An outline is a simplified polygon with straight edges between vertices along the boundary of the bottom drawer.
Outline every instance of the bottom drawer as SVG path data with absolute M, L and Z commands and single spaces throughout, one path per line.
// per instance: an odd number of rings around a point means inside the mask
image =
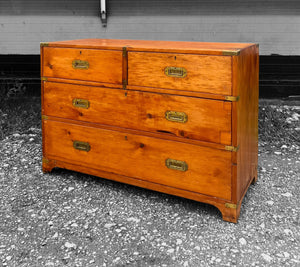
M 231 152 L 190 144 L 139 135 L 122 133 L 121 132 L 49 120 L 45 120 L 43 125 L 44 129 L 44 155 L 49 158 L 62 160 L 71 163 L 135 178 L 186 190 L 226 199 L 231 199 Z

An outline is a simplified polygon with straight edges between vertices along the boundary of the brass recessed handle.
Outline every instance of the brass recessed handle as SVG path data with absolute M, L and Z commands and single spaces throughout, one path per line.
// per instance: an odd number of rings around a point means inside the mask
M 166 158 L 165 165 L 170 169 L 182 171 L 184 172 L 188 170 L 188 164 L 186 162 L 173 159 L 168 158 L 167 160 Z
M 73 140 L 73 147 L 78 150 L 82 151 L 86 151 L 86 152 L 90 151 L 91 148 L 89 143 L 88 142 L 84 142 L 75 140 L 74 142 Z
M 166 74 L 169 77 L 183 78 L 186 77 L 187 73 L 187 70 L 185 68 L 181 67 L 171 67 L 169 66 L 164 69 L 165 76 Z
M 78 99 L 76 98 L 72 100 L 72 103 L 74 107 L 82 108 L 87 109 L 89 108 L 90 104 L 90 102 L 88 100 L 84 99 Z
M 73 60 L 72 63 L 72 67 L 75 69 L 88 69 L 89 67 L 89 63 L 88 61 L 78 60 Z
M 188 116 L 187 114 L 183 112 L 173 111 L 166 111 L 165 114 L 165 118 L 170 121 L 176 122 L 185 123 L 188 121 Z

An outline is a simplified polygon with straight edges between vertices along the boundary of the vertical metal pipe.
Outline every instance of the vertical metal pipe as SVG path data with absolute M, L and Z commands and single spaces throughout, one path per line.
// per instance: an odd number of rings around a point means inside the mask
M 100 18 L 102 22 L 103 27 L 106 27 L 107 25 L 107 19 L 106 4 L 106 0 L 99 0 L 100 2 Z

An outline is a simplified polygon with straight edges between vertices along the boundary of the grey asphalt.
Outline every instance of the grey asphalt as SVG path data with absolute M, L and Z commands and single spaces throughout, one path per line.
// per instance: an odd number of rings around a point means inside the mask
M 237 224 L 224 222 L 219 211 L 213 206 L 119 183 L 67 170 L 57 169 L 47 175 L 41 172 L 41 129 L 32 128 L 24 133 L 14 133 L 0 142 L 0 266 L 227 266 L 300 266 L 300 143 L 287 143 L 283 140 L 280 146 L 275 146 L 264 141 L 259 142 L 259 168 L 258 182 L 250 187 L 242 204 L 240 217 Z M 298 129 L 298 120 L 292 121 L 296 136 L 300 133 Z

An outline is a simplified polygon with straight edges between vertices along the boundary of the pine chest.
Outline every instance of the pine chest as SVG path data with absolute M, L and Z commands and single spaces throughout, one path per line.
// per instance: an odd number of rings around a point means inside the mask
M 55 167 L 65 168 L 207 203 L 215 206 L 221 211 L 224 221 L 237 222 L 243 197 L 251 183 L 257 180 L 258 131 L 258 69 L 259 65 L 258 48 L 257 44 L 148 41 L 90 39 L 70 41 L 41 43 L 42 108 L 43 158 L 43 172 L 49 172 Z

